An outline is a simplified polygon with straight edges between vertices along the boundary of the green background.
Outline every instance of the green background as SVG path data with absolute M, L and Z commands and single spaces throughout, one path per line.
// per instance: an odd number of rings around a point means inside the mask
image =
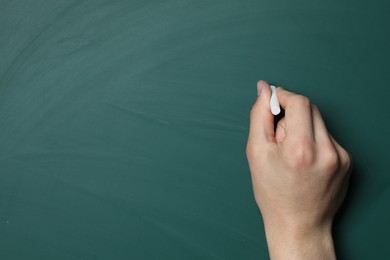
M 262 79 L 309 97 L 320 109 L 332 134 L 353 156 L 354 168 L 349 194 L 333 228 L 339 259 L 388 259 L 390 206 L 389 141 L 389 111 L 390 5 L 388 1 L 342 1 L 198 0 L 141 0 L 135 1 L 103 0 L 38 0 L 34 1 L 0 0 L 0 259 L 267 259 L 268 255 L 260 213 L 254 201 L 249 171 L 245 154 L 250 109 L 256 97 L 256 81 Z

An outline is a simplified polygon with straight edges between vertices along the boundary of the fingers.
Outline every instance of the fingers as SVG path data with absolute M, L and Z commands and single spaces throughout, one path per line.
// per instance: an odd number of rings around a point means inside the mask
M 276 128 L 275 135 L 276 142 L 279 143 L 283 141 L 285 137 L 285 117 L 283 117 L 278 123 Z
M 318 108 L 315 104 L 312 104 L 311 106 L 312 110 L 313 124 L 314 133 L 314 137 L 317 143 L 321 144 L 328 143 L 331 141 L 329 136 L 328 131 L 322 117 Z
M 274 134 L 274 117 L 271 113 L 269 103 L 271 95 L 271 90 L 267 82 L 260 80 L 257 84 L 258 89 L 261 90 L 259 95 L 256 101 L 251 110 L 250 115 L 250 127 L 249 138 L 253 141 L 264 143 L 274 142 L 275 139 Z
M 311 105 L 312 109 L 313 121 L 314 127 L 315 139 L 318 145 L 322 147 L 322 146 L 331 145 L 336 149 L 340 163 L 341 167 L 343 167 L 346 171 L 351 169 L 352 163 L 352 158 L 350 154 L 338 143 L 328 131 L 318 108 L 316 105 L 313 104 Z
M 331 140 L 338 153 L 341 164 L 341 168 L 342 166 L 346 172 L 350 172 L 352 169 L 352 158 L 350 154 L 336 141 L 330 133 L 329 132 L 329 136 Z
M 298 139 L 296 140 L 314 141 L 314 136 L 313 125 L 311 104 L 307 97 L 290 92 L 278 86 L 277 91 L 277 95 L 279 102 L 281 106 L 285 111 L 286 125 L 286 140 L 291 138 L 291 140 Z

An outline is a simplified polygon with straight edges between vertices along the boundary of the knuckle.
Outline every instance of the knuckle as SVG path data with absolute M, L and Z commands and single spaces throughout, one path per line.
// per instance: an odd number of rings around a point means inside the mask
M 248 143 L 246 147 L 246 154 L 248 158 L 249 159 L 253 158 L 255 155 L 259 153 L 259 151 L 258 146 L 251 144 L 253 143 Z
M 288 155 L 289 160 L 289 164 L 292 169 L 299 171 L 305 170 L 309 168 L 314 164 L 315 156 L 314 151 L 312 145 L 308 142 L 302 142 L 294 146 L 293 150 L 289 151 L 289 157 Z
M 257 108 L 256 104 L 254 104 L 251 109 L 250 112 L 250 118 L 253 118 L 257 112 Z
M 301 106 L 310 107 L 311 103 L 310 104 L 310 99 L 308 97 L 301 95 L 297 95 L 295 98 L 295 103 Z
M 246 146 L 246 156 L 248 161 L 251 162 L 256 162 L 256 164 L 262 164 L 268 161 L 269 159 L 270 154 L 274 152 L 271 146 L 267 145 L 261 145 L 257 143 L 249 142 L 248 142 Z
M 341 150 L 341 151 L 342 163 L 343 168 L 347 171 L 352 167 L 352 158 L 349 152 L 348 152 L 344 149 Z
M 321 160 L 326 171 L 328 171 L 331 173 L 336 172 L 339 167 L 340 162 L 339 160 L 339 156 L 337 152 L 336 148 L 334 148 L 332 144 L 329 144 L 323 148 L 322 149 L 320 153 L 322 158 L 321 159 Z

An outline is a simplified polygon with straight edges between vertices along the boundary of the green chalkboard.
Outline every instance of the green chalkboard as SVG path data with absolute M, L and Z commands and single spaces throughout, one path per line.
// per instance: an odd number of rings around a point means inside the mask
M 261 216 L 254 199 L 245 151 L 249 122 L 249 111 L 256 97 L 256 81 L 262 79 L 309 97 L 320 109 L 332 134 L 353 155 L 354 167 L 349 194 L 333 228 L 339 259 L 389 259 L 390 180 L 389 165 L 390 130 L 389 113 L 390 5 L 389 1 L 237 0 L 68 0 L 48 1 L 0 0 L 0 259 L 267 259 L 268 255 Z

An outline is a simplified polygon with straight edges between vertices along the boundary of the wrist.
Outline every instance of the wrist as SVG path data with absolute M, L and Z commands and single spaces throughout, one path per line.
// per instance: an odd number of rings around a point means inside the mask
M 331 229 L 331 225 L 317 226 L 303 226 L 289 227 L 281 225 L 277 225 L 273 226 L 265 226 L 267 242 L 270 256 L 272 260 L 295 259 L 325 259 L 336 259 Z

